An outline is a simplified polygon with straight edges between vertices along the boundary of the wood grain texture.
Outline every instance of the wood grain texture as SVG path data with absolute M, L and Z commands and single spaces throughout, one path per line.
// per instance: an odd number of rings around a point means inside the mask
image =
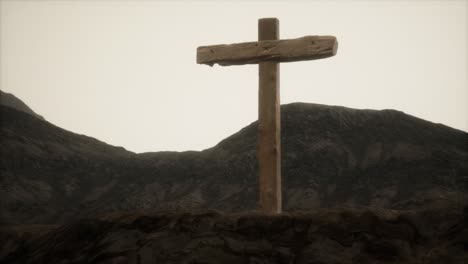
M 281 156 L 280 127 L 280 101 L 279 62 L 259 62 L 259 113 L 257 133 L 257 139 L 259 170 L 259 201 L 261 210 L 265 213 L 280 213 L 282 204 L 281 191 Z M 279 22 L 276 18 L 259 19 L 258 30 L 259 40 L 279 39 Z
M 197 48 L 197 63 L 211 65 L 217 64 L 224 66 L 250 64 L 254 64 L 266 61 L 283 62 L 289 62 L 320 59 L 330 57 L 336 54 L 338 46 L 337 39 L 333 36 L 306 36 L 296 39 L 274 40 L 260 40 L 257 42 L 249 42 L 224 45 L 202 46 Z

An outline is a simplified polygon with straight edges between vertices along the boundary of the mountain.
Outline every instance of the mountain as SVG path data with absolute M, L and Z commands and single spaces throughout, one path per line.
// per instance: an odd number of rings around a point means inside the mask
M 91 191 L 104 186 L 109 183 L 109 178 L 119 174 L 126 160 L 131 160 L 135 154 L 127 151 L 123 148 L 110 146 L 93 138 L 77 134 L 67 131 L 27 114 L 8 107 L 0 106 L 0 115 L 2 122 L 0 137 L 0 173 L 1 177 L 0 188 L 0 212 L 0 222 L 15 223 L 27 223 L 58 222 L 79 215 L 81 201 L 85 200 Z
M 7 106 L 15 109 L 29 114 L 38 118 L 42 120 L 46 120 L 44 118 L 36 113 L 28 106 L 22 101 L 16 97 L 12 94 L 8 93 L 6 93 L 0 90 L 0 105 Z
M 256 121 L 209 149 L 198 152 L 162 152 L 135 154 L 120 147 L 114 147 L 92 138 L 67 131 L 11 107 L 0 106 L 1 127 L 0 136 L 0 223 L 43 224 L 69 223 L 84 217 L 92 218 L 108 212 L 149 209 L 211 208 L 231 212 L 257 209 L 258 185 L 256 150 Z M 366 206 L 390 209 L 422 209 L 449 203 L 459 204 L 468 199 L 468 133 L 439 124 L 435 124 L 394 110 L 362 110 L 314 104 L 295 103 L 282 106 L 282 164 L 284 209 L 288 211 L 341 206 Z

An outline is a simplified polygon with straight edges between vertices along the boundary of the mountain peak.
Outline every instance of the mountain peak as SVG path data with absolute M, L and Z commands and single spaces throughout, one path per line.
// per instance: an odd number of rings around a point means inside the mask
M 4 92 L 0 90 L 0 105 L 3 105 L 24 112 L 42 120 L 45 120 L 42 116 L 36 113 L 27 105 L 21 100 L 12 94 Z
M 0 106 L 2 125 L 0 131 L 0 173 L 3 177 L 0 186 L 0 223 L 66 223 L 78 217 L 92 217 L 100 213 L 141 209 L 208 208 L 232 212 L 251 210 L 257 207 L 258 194 L 257 127 L 255 121 L 208 150 L 185 152 L 166 152 L 135 154 L 88 137 L 70 132 L 11 108 Z M 447 201 L 465 201 L 468 193 L 468 149 L 468 133 L 417 118 L 396 110 L 359 110 L 345 107 L 303 103 L 281 105 L 281 137 L 283 208 L 288 211 L 345 206 L 366 206 L 399 210 L 429 208 Z

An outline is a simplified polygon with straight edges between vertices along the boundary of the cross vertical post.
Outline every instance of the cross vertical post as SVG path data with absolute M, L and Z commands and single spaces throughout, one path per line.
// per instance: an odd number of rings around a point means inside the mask
M 306 36 L 294 39 L 279 39 L 279 20 L 275 18 L 263 18 L 258 20 L 258 41 L 197 47 L 197 63 L 212 66 L 216 64 L 223 66 L 251 64 L 259 64 L 259 95 L 257 139 L 257 153 L 259 169 L 259 206 L 263 213 L 281 213 L 282 209 L 281 164 L 281 149 L 280 96 L 279 63 L 322 59 L 334 56 L 338 48 L 338 43 L 335 36 Z
M 261 210 L 266 213 L 281 213 L 281 150 L 280 97 L 279 63 L 274 61 L 259 62 L 259 94 L 257 143 L 258 152 L 259 178 L 259 201 Z M 258 41 L 279 40 L 279 20 L 275 18 L 264 18 L 258 20 Z

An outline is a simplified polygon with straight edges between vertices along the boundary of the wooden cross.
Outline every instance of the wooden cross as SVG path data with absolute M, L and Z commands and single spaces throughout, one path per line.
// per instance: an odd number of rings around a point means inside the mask
M 333 56 L 337 53 L 338 44 L 334 36 L 307 36 L 295 39 L 279 40 L 279 20 L 275 18 L 263 18 L 258 20 L 258 41 L 225 45 L 203 46 L 197 48 L 197 63 L 211 65 L 218 64 L 224 66 L 250 64 L 259 64 L 259 99 L 258 136 L 259 188 L 259 202 L 262 211 L 266 213 L 281 213 L 281 167 L 280 116 L 279 77 L 279 62 L 288 62 L 320 59 Z

